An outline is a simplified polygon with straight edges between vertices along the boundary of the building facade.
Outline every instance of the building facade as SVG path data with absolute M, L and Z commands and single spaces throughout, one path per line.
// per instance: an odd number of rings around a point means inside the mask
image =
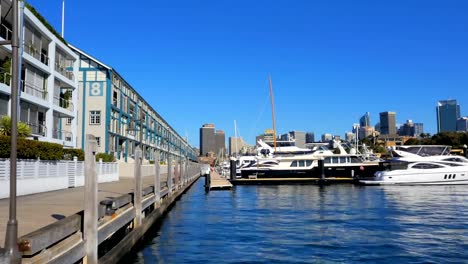
M 24 19 L 22 28 L 23 43 L 21 47 L 22 51 L 21 71 L 19 120 L 29 125 L 32 130 L 32 137 L 37 140 L 61 144 L 65 147 L 73 148 L 77 147 L 77 124 L 76 120 L 77 108 L 78 83 L 76 77 L 78 73 L 78 57 L 65 43 L 54 30 L 54 33 L 45 26 L 31 10 L 28 6 L 24 9 Z M 0 49 L 0 116 L 11 116 L 11 46 L 3 45 Z M 1 0 L 0 5 L 1 16 L 0 41 L 11 40 L 12 32 L 12 22 L 11 1 Z
M 197 159 L 195 152 L 190 146 L 187 141 L 180 136 L 138 93 L 116 70 L 77 48 L 69 45 L 79 58 L 79 72 L 78 76 L 79 86 L 79 96 L 78 105 L 79 109 L 78 122 L 78 146 L 84 149 L 86 134 L 93 134 L 98 144 L 98 152 L 112 154 L 120 161 L 133 162 L 135 150 L 140 145 L 145 160 L 153 160 L 155 151 L 160 150 L 162 159 L 166 159 L 168 155 L 181 158 L 187 158 L 193 160 Z
M 244 154 L 243 150 L 244 150 L 249 147 L 247 143 L 244 141 L 242 137 L 229 137 L 229 153 L 232 157 L 233 156 L 237 154 Z
M 226 152 L 225 136 L 225 132 L 221 130 L 216 130 L 215 133 L 215 151 L 216 155 L 224 155 L 228 154 Z
M 387 112 L 389 111 L 380 113 L 380 131 L 381 135 L 397 135 L 396 126 L 396 113 L 394 112 Z
M 327 142 L 333 139 L 333 138 L 332 134 L 324 133 L 326 134 L 322 134 L 321 139 L 322 142 Z
M 468 130 L 468 117 L 462 117 L 457 120 L 457 131 L 462 132 L 467 132 Z
M 215 152 L 216 145 L 215 134 L 215 125 L 213 124 L 204 124 L 200 129 L 200 156 L 205 156 L 210 152 Z
M 287 141 L 294 142 L 294 145 L 297 147 L 301 148 L 305 148 L 306 140 L 306 134 L 305 132 L 297 131 L 291 131 L 289 132 L 281 135 L 280 139 L 282 140 L 280 141 Z
M 314 132 L 307 132 L 305 136 L 305 141 L 306 145 L 308 143 L 314 143 L 315 141 L 315 136 Z
M 367 111 L 360 119 L 360 123 L 359 121 L 360 127 L 366 127 L 371 126 L 370 115 L 369 111 L 368 113 Z
M 457 121 L 460 117 L 460 106 L 458 105 L 456 100 L 442 100 L 438 102 L 436 109 L 437 121 L 437 133 L 444 132 L 452 132 L 457 130 Z

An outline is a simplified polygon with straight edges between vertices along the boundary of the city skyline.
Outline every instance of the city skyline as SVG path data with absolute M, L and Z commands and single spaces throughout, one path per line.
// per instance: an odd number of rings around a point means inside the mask
M 468 105 L 468 95 L 464 91 L 468 85 L 467 45 L 468 39 L 464 31 L 468 20 L 463 11 L 468 7 L 468 3 L 427 1 L 376 3 L 372 1 L 339 1 L 335 3 L 290 2 L 280 1 L 267 4 L 239 0 L 234 3 L 195 3 L 188 1 L 157 3 L 144 3 L 140 5 L 119 4 L 111 5 L 104 2 L 66 1 L 65 20 L 65 40 L 114 66 L 148 102 L 168 120 L 181 135 L 187 135 L 192 146 L 198 146 L 198 127 L 205 122 L 212 122 L 224 130 L 227 138 L 234 135 L 233 120 L 237 120 L 238 135 L 253 143 L 253 138 L 271 125 L 267 75 L 272 74 L 278 134 L 292 130 L 313 131 L 317 136 L 326 133 L 344 135 L 365 112 L 371 112 L 371 120 L 377 120 L 377 114 L 383 111 L 397 112 L 396 124 L 403 124 L 405 120 L 411 119 L 424 124 L 425 132 L 437 133 L 434 107 L 439 100 L 455 98 L 462 108 L 461 116 L 466 116 L 463 106 Z M 31 0 L 31 4 L 59 31 L 61 27 L 61 1 L 47 1 Z M 137 24 L 130 23 L 114 14 L 125 14 Z M 106 27 L 95 21 L 106 21 Z

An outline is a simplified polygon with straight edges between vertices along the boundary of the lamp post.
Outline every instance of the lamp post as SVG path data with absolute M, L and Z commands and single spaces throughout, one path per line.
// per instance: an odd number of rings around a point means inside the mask
M 9 209 L 9 219 L 7 223 L 5 242 L 5 250 L 10 259 L 10 263 L 21 263 L 21 257 L 18 250 L 17 240 L 18 232 L 18 223 L 16 217 L 16 212 L 17 176 L 17 139 L 18 129 L 17 125 L 18 121 L 19 91 L 19 50 L 20 46 L 19 35 L 20 30 L 19 25 L 19 5 L 18 0 L 12 0 L 12 15 L 13 19 L 12 24 L 12 30 L 11 41 L 0 41 L 0 45 L 11 45 L 12 51 L 12 65 L 11 69 L 12 73 L 11 84 L 11 141 L 10 164 L 10 186 Z

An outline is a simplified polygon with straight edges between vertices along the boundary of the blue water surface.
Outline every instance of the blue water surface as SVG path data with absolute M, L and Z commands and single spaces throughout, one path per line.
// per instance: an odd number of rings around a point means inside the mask
M 213 191 L 205 193 L 202 178 L 180 199 L 149 236 L 144 243 L 126 258 L 125 262 L 136 263 L 468 263 L 468 186 L 392 186 L 388 187 L 343 185 L 333 185 L 322 188 L 312 185 L 238 186 L 233 191 Z

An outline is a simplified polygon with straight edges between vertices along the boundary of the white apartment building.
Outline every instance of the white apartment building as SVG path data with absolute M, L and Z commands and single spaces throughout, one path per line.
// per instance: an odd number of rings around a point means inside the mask
M 20 105 L 19 120 L 30 125 L 34 139 L 61 144 L 65 147 L 77 147 L 77 134 L 77 93 L 78 84 L 76 76 L 78 76 L 78 55 L 72 51 L 56 32 L 52 32 L 41 20 L 45 21 L 29 7 L 25 7 L 24 11 L 23 36 L 23 54 L 21 64 Z M 11 46 L 0 46 L 0 116 L 11 115 L 11 85 L 9 63 L 11 59 Z M 0 0 L 1 23 L 0 28 L 0 40 L 10 40 L 12 33 L 12 8 L 10 0 Z

